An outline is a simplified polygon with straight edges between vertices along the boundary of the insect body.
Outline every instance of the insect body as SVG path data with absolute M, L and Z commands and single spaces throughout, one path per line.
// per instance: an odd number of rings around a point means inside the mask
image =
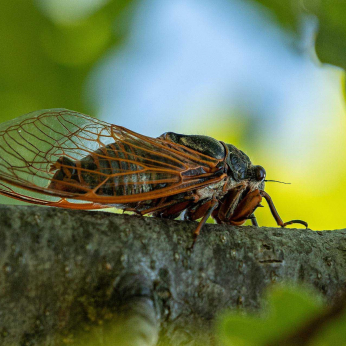
M 248 156 L 234 146 L 206 136 L 189 136 L 168 132 L 157 138 L 146 137 L 119 126 L 113 125 L 76 112 L 63 109 L 53 109 L 34 112 L 0 125 L 0 194 L 31 203 L 52 206 L 77 209 L 95 209 L 113 206 L 143 215 L 148 214 L 165 218 L 175 218 L 185 210 L 185 220 L 195 220 L 202 218 L 195 232 L 196 236 L 210 215 L 219 223 L 242 225 L 248 218 L 256 225 L 256 220 L 253 214 L 263 198 L 267 200 L 271 211 L 278 225 L 284 227 L 295 222 L 308 226 L 304 221 L 294 220 L 284 223 L 279 216 L 269 195 L 264 191 L 265 171 L 263 167 L 252 164 Z

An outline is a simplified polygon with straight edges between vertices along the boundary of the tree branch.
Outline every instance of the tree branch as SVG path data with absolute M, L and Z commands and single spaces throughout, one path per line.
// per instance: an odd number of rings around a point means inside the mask
M 306 230 L 206 225 L 203 229 L 193 250 L 189 250 L 193 240 L 192 235 L 197 223 L 96 212 L 72 211 L 52 208 L 8 206 L 2 205 L 0 209 L 0 345 L 40 344 L 59 345 L 63 342 L 78 346 L 92 340 L 92 345 L 104 345 L 111 339 L 113 343 L 125 335 L 130 345 L 155 345 L 159 332 L 161 340 L 178 345 L 193 339 L 198 344 L 208 343 L 209 334 L 199 332 L 208 330 L 216 314 L 226 308 L 241 307 L 248 310 L 260 308 L 262 290 L 271 283 L 283 281 L 302 282 L 313 286 L 331 300 L 346 282 L 346 230 L 317 232 Z

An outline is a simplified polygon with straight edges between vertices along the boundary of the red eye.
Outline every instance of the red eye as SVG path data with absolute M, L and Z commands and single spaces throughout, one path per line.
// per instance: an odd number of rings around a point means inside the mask
M 255 177 L 257 181 L 262 181 L 264 180 L 266 176 L 266 172 L 264 168 L 263 167 L 258 165 L 259 166 L 255 166 Z

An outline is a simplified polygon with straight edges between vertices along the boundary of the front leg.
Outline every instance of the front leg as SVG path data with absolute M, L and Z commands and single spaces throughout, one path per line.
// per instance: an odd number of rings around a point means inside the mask
M 260 191 L 257 189 L 248 193 L 240 202 L 237 206 L 234 212 L 229 219 L 229 223 L 235 225 L 239 225 L 243 224 L 246 220 L 251 219 L 253 225 L 258 226 L 257 221 L 253 213 L 260 204 L 262 197 Z
M 219 202 L 214 196 L 212 199 L 203 201 L 198 204 L 198 205 L 188 209 L 187 210 L 185 214 L 185 220 L 189 220 L 193 221 L 198 219 L 202 217 L 202 218 L 198 224 L 198 225 L 194 232 L 194 239 L 192 247 L 193 247 L 202 228 L 208 219 L 212 214 L 214 210 L 218 207 L 219 203 Z
M 266 200 L 268 204 L 272 214 L 278 225 L 282 227 L 286 227 L 288 225 L 295 224 L 295 223 L 304 225 L 307 229 L 308 227 L 308 223 L 304 221 L 300 220 L 292 220 L 284 223 L 280 217 L 277 211 L 271 198 L 265 191 L 261 191 L 261 196 L 263 196 Z
M 246 189 L 248 185 L 244 182 L 230 190 L 222 200 L 221 200 L 219 208 L 215 209 L 213 213 L 212 212 L 212 217 L 214 218 L 217 223 L 229 223 L 229 221 L 231 217 L 234 213 L 237 206 L 242 195 Z
M 261 202 L 263 196 L 268 203 L 272 214 L 278 225 L 282 227 L 286 227 L 288 225 L 296 223 L 304 225 L 307 229 L 308 225 L 305 221 L 299 220 L 292 220 L 284 223 L 280 217 L 275 207 L 271 198 L 266 192 L 262 190 L 257 189 L 253 191 L 248 193 L 240 202 L 237 206 L 234 212 L 229 220 L 229 223 L 235 225 L 240 225 L 244 223 L 248 218 L 252 219 L 253 225 L 256 225 L 257 221 L 251 217 L 256 209 L 257 207 L 261 206 L 260 202 Z

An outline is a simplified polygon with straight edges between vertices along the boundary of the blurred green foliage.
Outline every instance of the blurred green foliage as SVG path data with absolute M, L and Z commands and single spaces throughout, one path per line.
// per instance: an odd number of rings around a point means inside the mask
M 266 346 L 275 345 L 295 346 L 299 345 L 320 346 L 339 346 L 346 345 L 346 310 L 341 308 L 341 313 L 328 314 L 330 310 L 323 301 L 322 297 L 316 292 L 306 287 L 280 284 L 272 286 L 267 292 L 263 303 L 264 309 L 257 313 L 247 314 L 242 311 L 235 311 L 225 312 L 217 319 L 215 334 L 216 346 Z M 133 344 L 128 342 L 134 336 L 127 322 L 120 317 L 110 316 L 105 321 L 101 321 L 98 325 L 88 327 L 64 337 L 65 344 L 92 346 L 101 345 L 123 345 Z M 204 331 L 199 331 L 199 340 L 205 340 L 205 343 L 200 341 L 191 341 L 190 337 L 187 337 L 187 344 L 200 345 L 209 345 L 207 334 L 203 336 Z M 162 334 L 159 345 L 173 345 Z M 300 336 L 303 330 L 304 340 Z M 339 302 L 344 305 L 344 301 Z
M 131 0 L 124 0 L 110 1 L 106 4 L 87 16 L 71 22 L 63 22 L 55 20 L 46 14 L 35 0 L 14 0 L 10 2 L 4 1 L 0 2 L 0 67 L 0 122 L 4 121 L 38 109 L 63 107 L 93 114 L 92 110 L 88 109 L 83 99 L 86 78 L 94 65 L 109 48 L 122 41 L 126 34 L 126 30 L 114 31 L 114 22 L 122 16 L 127 6 L 131 4 Z
M 277 20 L 282 26 L 298 35 L 302 34 L 303 21 L 307 15 L 315 15 L 318 19 L 318 24 L 315 47 L 317 55 L 320 61 L 341 67 L 346 70 L 346 2 L 338 0 L 290 0 L 286 1 L 274 0 L 253 0 L 263 5 L 275 14 Z
M 217 332 L 219 336 L 221 344 L 225 346 L 233 346 L 288 345 L 291 343 L 285 343 L 285 338 L 295 334 L 315 317 L 325 313 L 326 309 L 323 305 L 321 298 L 314 292 L 302 287 L 278 286 L 274 286 L 268 293 L 266 310 L 259 315 L 245 315 L 242 313 L 227 313 L 220 319 Z M 299 343 L 302 345 L 346 345 L 346 311 L 343 311 L 341 315 L 327 320 L 319 328 L 317 333 L 312 335 L 309 343 Z

